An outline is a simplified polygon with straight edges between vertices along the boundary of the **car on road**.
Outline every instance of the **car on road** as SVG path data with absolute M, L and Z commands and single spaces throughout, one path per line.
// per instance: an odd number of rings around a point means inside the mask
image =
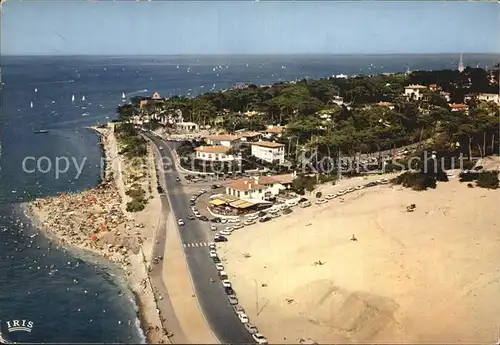
M 196 219 L 197 218 L 193 215 L 191 214 L 187 216 L 187 219 L 192 220 Z
M 216 263 L 215 266 L 217 270 L 218 271 L 222 271 L 224 270 L 224 266 L 220 263 Z
M 176 177 L 176 181 L 179 182 L 182 180 L 178 177 Z
M 218 184 L 213 184 L 211 187 L 211 189 L 215 189 L 223 187 L 222 186 Z
M 210 250 L 209 254 L 211 258 L 213 258 L 218 256 L 216 251 L 214 250 Z
M 178 219 L 178 225 L 180 226 L 184 226 L 185 224 L 185 223 L 182 219 Z
M 258 217 L 263 217 L 267 215 L 267 213 L 263 211 L 261 211 L 258 213 Z
M 240 222 L 239 218 L 229 218 L 228 221 L 230 223 L 238 223 Z
M 208 222 L 209 221 L 208 217 L 207 217 L 203 215 L 198 218 L 202 221 Z
M 260 345 L 264 345 L 268 344 L 267 340 L 262 334 L 257 332 L 257 333 L 252 334 L 252 338 Z
M 235 305 L 238 304 L 238 300 L 236 296 L 234 295 L 228 295 L 229 302 L 231 305 Z
M 217 227 L 215 225 L 211 225 L 210 228 L 211 231 L 217 231 Z
M 214 242 L 210 242 L 212 243 L 209 243 L 209 249 L 212 250 L 216 250 L 216 244 Z
M 231 288 L 233 287 L 225 287 L 224 289 L 226 294 L 229 295 L 236 295 L 236 292 Z M 227 280 L 226 278 L 225 280 Z
M 220 222 L 220 223 L 224 224 L 228 222 L 226 218 L 222 218 Z
M 231 288 L 232 286 L 231 282 L 229 280 L 225 279 L 226 280 L 222 280 L 222 284 L 224 288 Z
M 219 235 L 214 237 L 214 242 L 227 242 L 228 240 L 225 236 Z
M 282 211 L 283 215 L 285 215 L 289 214 L 293 212 L 290 208 L 287 208 Z
M 254 219 L 250 219 L 252 220 L 248 220 L 243 223 L 246 225 L 251 225 L 256 223 L 256 220 Z
M 221 261 L 219 257 L 218 256 L 213 258 L 212 259 L 215 264 L 217 264 L 221 263 Z
M 331 194 L 331 193 L 327 195 L 326 198 L 326 199 L 330 200 L 335 198 L 336 196 L 336 194 Z
M 244 225 L 240 223 L 236 223 L 238 224 L 235 224 L 231 227 L 234 229 L 240 229 L 244 227 Z M 246 225 L 246 222 L 245 223 Z
M 248 316 L 244 313 L 239 313 L 238 316 L 239 319 L 242 324 L 245 324 L 249 322 L 249 320 Z
M 244 324 L 244 326 L 247 331 L 251 334 L 258 333 L 258 330 L 256 326 L 248 322 Z
M 219 236 L 227 236 L 231 235 L 231 232 L 226 230 L 222 230 L 218 232 Z
M 323 199 L 317 199 L 315 203 L 318 204 L 318 205 L 327 203 L 327 200 Z

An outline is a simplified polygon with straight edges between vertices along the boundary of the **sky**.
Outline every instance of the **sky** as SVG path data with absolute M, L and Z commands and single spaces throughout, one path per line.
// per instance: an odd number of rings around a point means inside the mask
M 1 40 L 1 55 L 63 55 L 67 54 L 90 55 L 255 54 L 362 54 L 472 52 L 500 53 L 500 4 L 495 2 L 446 2 L 358 1 L 348 2 L 332 1 L 326 2 L 302 1 L 218 1 L 206 2 L 184 1 L 46 1 L 8 0 L 3 6 Z

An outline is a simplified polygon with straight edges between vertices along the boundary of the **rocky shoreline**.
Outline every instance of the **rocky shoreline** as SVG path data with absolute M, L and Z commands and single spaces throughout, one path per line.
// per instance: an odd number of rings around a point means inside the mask
M 152 241 L 145 233 L 144 224 L 136 222 L 130 213 L 125 211 L 124 201 L 120 191 L 119 184 L 124 182 L 117 175 L 114 162 L 118 156 L 113 130 L 109 128 L 93 128 L 100 134 L 101 142 L 101 147 L 106 158 L 105 172 L 101 182 L 95 187 L 81 192 L 37 199 L 28 204 L 28 214 L 40 228 L 51 237 L 57 238 L 61 245 L 85 250 L 101 256 L 121 268 L 130 288 L 136 297 L 136 301 L 139 307 L 138 315 L 148 343 L 169 343 L 168 334 L 162 325 L 160 313 L 156 305 L 156 298 L 148 278 L 148 264 L 143 245 L 147 241 Z

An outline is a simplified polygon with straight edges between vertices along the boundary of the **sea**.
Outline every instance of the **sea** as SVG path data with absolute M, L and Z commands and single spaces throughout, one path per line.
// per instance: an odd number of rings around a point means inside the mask
M 163 98 L 175 95 L 194 96 L 201 93 L 231 88 L 236 83 L 268 84 L 305 78 L 315 79 L 341 74 L 352 75 L 456 68 L 461 57 L 457 54 L 420 55 L 240 56 L 143 56 L 139 57 L 89 56 L 3 56 L 1 60 L 0 123 L 0 314 L 3 332 L 13 341 L 55 343 L 133 343 L 146 342 L 140 326 L 137 304 L 118 269 L 99 257 L 58 247 L 56 242 L 44 236 L 27 217 L 25 211 L 26 203 L 35 198 L 85 190 L 99 184 L 101 173 L 100 160 L 102 155 L 98 135 L 85 127 L 103 124 L 115 118 L 117 106 L 123 102 L 122 97 L 145 96 L 158 92 Z M 490 67 L 500 60 L 498 55 L 478 54 L 463 54 L 464 63 L 473 67 Z M 31 332 L 7 332 L 7 321 L 27 320 L 32 322 Z M 48 133 L 33 133 L 46 128 Z

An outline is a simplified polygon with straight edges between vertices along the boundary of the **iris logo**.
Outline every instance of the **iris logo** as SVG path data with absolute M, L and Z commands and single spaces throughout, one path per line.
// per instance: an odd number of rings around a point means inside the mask
M 12 320 L 10 321 L 6 321 L 7 327 L 8 332 L 16 332 L 20 331 L 32 333 L 31 332 L 34 325 L 32 321 L 26 320 Z

